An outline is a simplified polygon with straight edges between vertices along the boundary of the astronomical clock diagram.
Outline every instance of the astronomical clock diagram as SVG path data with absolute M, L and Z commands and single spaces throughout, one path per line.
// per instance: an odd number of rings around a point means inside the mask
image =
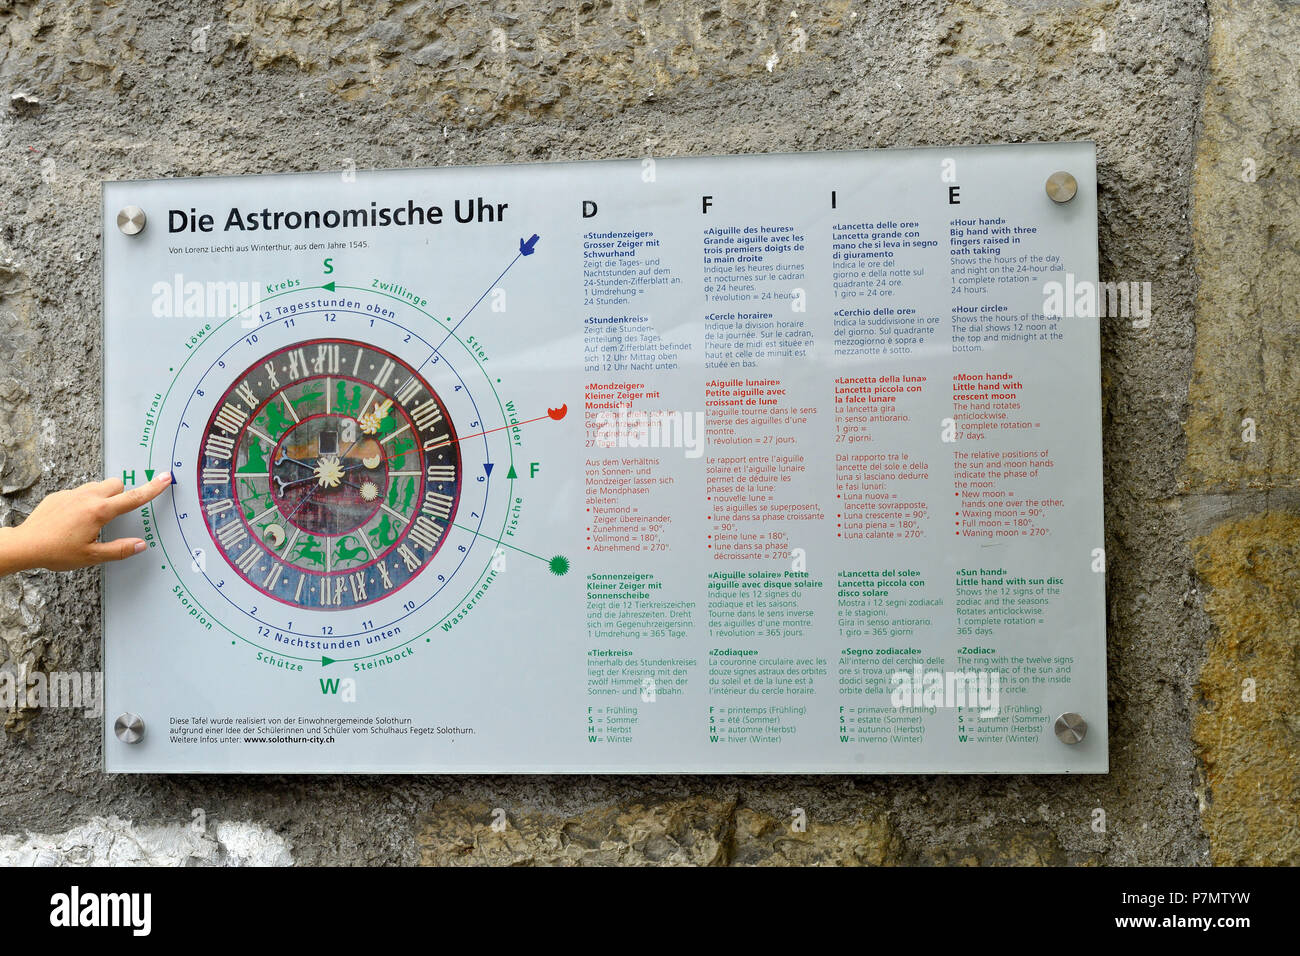
M 193 516 L 197 544 L 212 547 L 223 568 L 233 569 L 244 584 L 290 609 L 326 611 L 361 608 L 399 593 L 435 563 L 447 530 L 455 519 L 461 486 L 461 454 L 445 400 L 411 367 L 383 349 L 356 341 L 323 339 L 285 347 L 256 361 L 221 395 L 203 429 L 195 468 L 201 503 Z M 475 514 L 485 513 L 489 503 L 480 493 Z M 462 421 L 478 424 L 471 405 Z M 454 576 L 454 561 L 441 577 Z
M 145 541 L 145 551 L 102 568 L 104 768 L 123 773 L 1105 772 L 1107 765 L 1099 324 L 1088 311 L 1097 276 L 1095 150 L 1087 142 L 363 171 L 355 170 L 104 183 L 102 194 L 103 475 L 160 493 L 104 531 Z
M 549 303 L 545 241 L 480 201 L 449 202 L 444 225 L 432 203 L 405 198 L 420 185 L 398 175 L 390 215 L 415 231 L 357 227 L 334 241 L 305 242 L 283 230 L 225 232 L 223 185 L 250 191 L 249 207 L 284 206 L 284 190 L 316 210 L 322 176 L 111 184 L 105 186 L 105 460 L 130 488 L 169 471 L 172 488 L 125 522 L 150 545 L 146 556 L 105 570 L 106 656 L 114 676 L 105 733 L 107 767 L 120 770 L 309 768 L 415 770 L 453 764 L 484 735 L 528 736 L 527 722 L 511 716 L 496 653 L 546 660 L 545 640 L 508 650 L 517 635 L 539 633 L 566 599 L 581 518 L 553 506 L 559 485 L 544 478 L 580 440 L 569 432 L 572 382 L 560 383 L 528 354 L 549 347 L 537 321 Z M 195 194 L 224 209 L 207 233 Z M 527 662 L 517 699 L 537 695 L 536 672 Z M 495 693 L 488 720 L 471 716 Z M 472 211 L 463 223 L 451 218 L 461 206 Z

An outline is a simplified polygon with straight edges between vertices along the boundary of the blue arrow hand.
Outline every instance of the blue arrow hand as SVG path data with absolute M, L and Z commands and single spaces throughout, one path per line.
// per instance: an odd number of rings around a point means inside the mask
M 494 463 L 488 462 L 484 464 L 486 475 L 490 477 L 490 475 L 494 466 Z
M 533 254 L 535 250 L 535 246 L 539 239 L 538 234 L 533 234 L 528 240 L 520 239 L 519 251 L 521 255 L 526 256 Z

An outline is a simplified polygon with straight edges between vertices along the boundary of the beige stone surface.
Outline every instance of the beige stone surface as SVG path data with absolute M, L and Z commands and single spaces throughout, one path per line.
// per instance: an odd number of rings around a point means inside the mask
M 737 806 L 734 801 L 690 797 L 653 804 L 604 807 L 565 817 L 545 810 L 510 814 L 484 804 L 448 802 L 425 815 L 417 839 L 425 865 L 642 865 L 765 866 L 788 865 L 877 866 L 895 863 L 903 848 L 897 834 L 882 815 L 872 813 L 852 822 L 819 824 L 806 818 L 779 819 L 769 814 Z
M 1300 670 L 1300 499 L 1293 493 L 1300 485 L 1300 168 L 1300 9 L 1289 3 L 1211 0 L 1210 66 L 1195 167 L 1192 214 L 1199 289 L 1196 313 L 1196 359 L 1189 392 L 1188 449 L 1183 478 L 1187 510 L 1205 530 L 1194 542 L 1197 575 L 1208 587 L 1204 605 L 1215 627 L 1200 676 L 1193 732 L 1204 773 L 1201 807 L 1213 863 L 1300 865 Z
M 1300 865 L 1300 666 L 1300 617 L 1297 613 L 1297 597 L 1300 593 L 1300 515 L 1274 512 L 1222 524 L 1197 542 L 1197 570 L 1211 587 L 1206 606 L 1217 627 L 1199 683 L 1201 703 L 1193 728 L 1206 774 L 1202 815 L 1216 865 Z
M 1185 488 L 1193 492 L 1232 492 L 1248 489 L 1300 488 L 1300 260 L 1300 49 L 1300 10 L 1293 2 L 1213 0 L 1211 8 L 1210 67 L 1195 165 L 1192 218 L 1198 278 L 1195 369 L 1190 387 Z M 1247 418 L 1254 420 L 1255 441 L 1243 441 Z

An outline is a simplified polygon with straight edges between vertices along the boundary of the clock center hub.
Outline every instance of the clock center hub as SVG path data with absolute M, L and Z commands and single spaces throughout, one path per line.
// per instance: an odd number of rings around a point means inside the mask
M 271 493 L 274 502 L 287 521 L 306 533 L 331 537 L 346 534 L 366 524 L 380 508 L 388 488 L 388 462 L 383 446 L 359 427 L 357 420 L 346 415 L 322 414 L 305 418 L 287 431 L 276 445 L 270 460 Z

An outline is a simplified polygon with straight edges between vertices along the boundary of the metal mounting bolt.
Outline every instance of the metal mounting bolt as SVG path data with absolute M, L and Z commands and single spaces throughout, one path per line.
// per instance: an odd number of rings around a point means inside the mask
M 145 727 L 143 720 L 137 715 L 129 713 L 123 713 L 115 720 L 114 731 L 116 736 L 125 743 L 132 744 L 138 743 L 144 735 Z
M 1054 733 L 1060 741 L 1068 745 L 1074 745 L 1079 743 L 1085 738 L 1088 728 L 1087 722 L 1079 714 L 1071 712 L 1060 715 L 1056 720 L 1054 726 Z
M 1058 171 L 1049 176 L 1045 184 L 1046 193 L 1052 201 L 1059 204 L 1063 204 L 1072 200 L 1078 192 L 1077 180 L 1070 173 L 1063 171 Z
M 129 205 L 118 212 L 117 219 L 117 224 L 122 233 L 129 236 L 137 235 L 145 229 L 147 218 L 145 213 L 139 206 Z

